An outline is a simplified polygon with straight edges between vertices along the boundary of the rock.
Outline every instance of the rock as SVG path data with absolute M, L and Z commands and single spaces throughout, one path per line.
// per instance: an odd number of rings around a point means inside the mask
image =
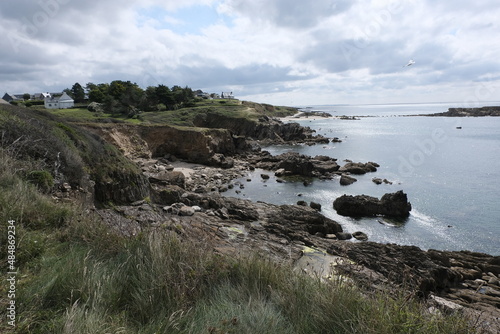
M 234 159 L 226 157 L 224 154 L 218 153 L 216 153 L 208 159 L 207 164 L 211 166 L 214 166 L 224 168 L 232 168 L 234 165 Z
M 178 186 L 182 188 L 185 188 L 186 184 L 186 180 L 185 176 L 182 172 L 176 171 L 169 171 L 165 170 L 158 173 L 149 174 L 149 178 L 148 178 L 151 183 L 157 183 L 165 185 L 174 185 Z
M 100 113 L 104 112 L 103 104 L 95 102 L 91 102 L 87 107 L 87 110 L 91 112 L 95 112 Z
M 384 194 L 380 200 L 374 197 L 365 195 L 351 196 L 353 195 L 343 195 L 336 199 L 333 204 L 334 209 L 341 215 L 355 217 L 383 215 L 393 217 L 408 217 L 411 210 L 411 205 L 407 199 L 407 195 L 401 191 L 397 191 L 399 192 Z
M 196 211 L 195 208 L 188 206 L 184 206 L 180 208 L 178 214 L 181 216 L 192 216 L 194 215 Z
M 488 279 L 488 284 L 497 285 L 500 285 L 499 282 L 500 284 L 500 280 L 499 279 L 495 277 L 492 277 Z
M 298 200 L 297 205 L 302 206 L 307 206 L 307 202 L 303 201 L 299 201 Z
M 278 169 L 284 169 L 288 173 L 294 175 L 312 176 L 312 174 L 314 167 L 308 156 L 302 155 L 296 152 L 289 152 L 279 155 L 278 157 L 280 161 L 278 164 Z
M 339 241 L 340 240 L 348 240 L 352 238 L 352 235 L 350 233 L 344 232 L 339 232 L 335 234 Z
M 339 170 L 340 166 L 334 161 L 329 161 L 323 162 L 325 161 L 312 161 L 314 170 L 319 173 L 322 174 L 335 172 Z
M 314 160 L 323 161 L 323 162 L 330 161 L 335 161 L 337 160 L 328 156 L 322 155 L 318 155 L 314 157 Z
M 267 174 L 261 174 L 261 178 L 264 180 L 266 180 L 270 178 L 271 177 Z
M 321 204 L 314 202 L 310 202 L 310 207 L 318 211 L 321 211 L 322 206 L 321 205 Z
M 364 233 L 359 231 L 357 232 L 352 233 L 352 236 L 356 239 L 361 241 L 365 241 L 368 240 L 368 236 Z
M 285 175 L 285 169 L 283 168 L 281 168 L 275 171 L 275 176 L 280 177 Z
M 383 183 L 385 184 L 389 184 L 391 185 L 394 183 L 386 179 L 377 178 L 373 178 L 372 180 L 375 184 L 379 185 Z
M 61 186 L 62 193 L 63 192 L 70 192 L 72 188 L 68 183 L 63 183 Z
M 286 183 L 285 180 L 278 178 L 277 177 L 276 182 L 281 183 Z
M 349 185 L 357 181 L 358 180 L 353 177 L 349 176 L 345 174 L 342 174 L 340 178 L 340 185 L 347 186 L 345 185 Z
M 173 185 L 166 187 L 159 191 L 153 192 L 152 195 L 152 199 L 154 203 L 165 205 L 170 205 L 174 203 L 180 202 L 182 200 L 182 196 L 185 192 L 185 190 L 178 186 Z
M 372 162 L 364 163 L 359 163 L 349 162 L 343 166 L 339 168 L 339 171 L 344 173 L 348 172 L 352 174 L 359 175 L 364 174 L 368 172 L 375 172 L 379 166 L 378 164 Z

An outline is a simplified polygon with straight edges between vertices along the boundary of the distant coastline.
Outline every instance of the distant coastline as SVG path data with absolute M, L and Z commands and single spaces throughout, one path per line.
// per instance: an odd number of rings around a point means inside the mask
M 434 116 L 457 117 L 475 117 L 496 116 L 500 116 L 500 106 L 484 106 L 486 107 L 474 108 L 449 108 L 447 112 L 430 114 L 422 115 L 423 116 Z

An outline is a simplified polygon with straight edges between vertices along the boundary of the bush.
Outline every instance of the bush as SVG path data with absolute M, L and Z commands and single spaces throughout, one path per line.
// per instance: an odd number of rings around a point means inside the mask
M 27 177 L 29 182 L 30 182 L 39 188 L 42 192 L 46 193 L 48 192 L 53 188 L 54 184 L 54 179 L 52 175 L 48 172 L 44 170 L 40 170 L 42 171 L 35 171 L 29 172 L 29 173 Z

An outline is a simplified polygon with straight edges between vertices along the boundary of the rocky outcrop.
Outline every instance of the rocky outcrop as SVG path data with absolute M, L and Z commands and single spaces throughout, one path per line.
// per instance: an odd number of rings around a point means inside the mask
M 413 291 L 422 296 L 432 295 L 445 298 L 449 303 L 440 303 L 447 308 L 451 306 L 454 310 L 465 307 L 476 311 L 474 318 L 478 320 L 482 318 L 488 326 L 495 325 L 491 322 L 496 318 L 497 326 L 500 313 L 500 287 L 498 283 L 500 275 L 500 257 L 479 253 L 464 251 L 457 252 L 432 250 L 426 251 L 414 246 L 404 246 L 392 244 L 380 244 L 372 242 L 354 243 L 333 242 L 327 251 L 333 255 L 344 256 L 355 262 L 355 264 L 341 264 L 337 268 L 364 285 L 377 289 L 387 285 Z
M 119 204 L 128 204 L 146 198 L 150 196 L 150 185 L 147 179 L 141 174 L 134 173 L 133 171 L 129 172 L 122 172 L 116 171 L 106 175 L 106 179 L 96 178 L 94 189 L 96 204 L 106 204 L 110 203 Z
M 341 215 L 355 217 L 372 216 L 381 215 L 393 217 L 407 217 L 411 209 L 411 204 L 408 202 L 407 195 L 401 191 L 394 193 L 390 193 L 383 195 L 381 199 L 376 198 L 371 196 L 363 195 L 354 196 L 350 195 L 344 195 L 336 199 L 333 204 L 334 209 Z
M 345 165 L 339 168 L 339 172 L 360 175 L 370 172 L 374 172 L 377 171 L 377 168 L 380 167 L 377 163 L 371 162 L 363 163 L 347 162 Z
M 300 154 L 296 152 L 287 152 L 273 157 L 269 152 L 265 151 L 247 158 L 248 161 L 257 168 L 276 171 L 278 176 L 292 175 L 324 177 L 333 178 L 336 172 L 339 168 L 336 159 L 325 156 L 319 156 L 313 157 Z
M 432 114 L 424 115 L 424 116 L 459 117 L 471 117 L 494 116 L 500 116 L 500 106 L 485 106 L 487 107 L 473 108 L 449 108 L 447 112 Z

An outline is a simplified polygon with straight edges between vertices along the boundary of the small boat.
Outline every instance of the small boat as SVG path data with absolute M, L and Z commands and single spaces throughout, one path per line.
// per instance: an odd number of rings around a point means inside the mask
M 461 126 L 457 126 L 456 129 L 462 129 L 462 127 Z

